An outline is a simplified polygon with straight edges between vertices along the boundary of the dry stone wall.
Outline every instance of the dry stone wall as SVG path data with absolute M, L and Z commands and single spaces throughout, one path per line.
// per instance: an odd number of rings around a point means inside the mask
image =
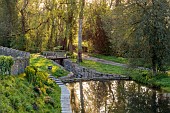
M 110 77 L 114 77 L 112 76 L 116 77 L 120 77 L 120 75 L 107 74 L 101 73 L 91 69 L 80 66 L 77 64 L 72 62 L 68 59 L 64 59 L 64 68 L 68 71 L 72 72 L 73 73 L 73 77 L 80 78 L 78 77 L 84 78 L 88 78 L 89 79 L 99 77 L 108 77 L 106 78 Z
M 29 64 L 30 57 L 30 53 L 28 52 L 21 51 L 14 49 L 0 46 L 0 55 L 8 56 L 12 56 L 14 61 L 14 63 L 11 69 L 11 74 L 13 75 L 17 75 L 23 73 L 25 69 Z

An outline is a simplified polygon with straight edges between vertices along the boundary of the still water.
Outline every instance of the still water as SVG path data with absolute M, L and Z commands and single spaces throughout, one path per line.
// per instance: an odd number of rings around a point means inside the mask
M 79 83 L 81 82 L 67 84 L 68 89 L 69 88 L 71 95 L 71 105 L 73 112 L 74 113 L 80 113 L 84 111 L 84 113 L 170 113 L 170 93 L 166 93 L 162 91 L 155 90 L 141 85 L 142 84 L 138 84 L 133 81 L 107 81 L 103 82 L 99 81 L 88 81 L 90 82 L 85 82 Z M 82 87 L 82 90 L 80 90 L 80 87 Z M 83 106 L 81 110 L 81 105 Z

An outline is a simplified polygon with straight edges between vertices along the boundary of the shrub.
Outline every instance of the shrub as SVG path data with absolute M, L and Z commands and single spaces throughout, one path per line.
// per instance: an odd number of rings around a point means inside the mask
M 28 66 L 25 70 L 27 80 L 31 83 L 33 83 L 33 85 L 35 85 L 39 87 L 43 87 L 43 85 L 45 82 L 45 80 L 46 82 L 48 78 L 48 74 L 44 72 L 38 71 L 38 69 L 36 67 L 32 66 Z
M 14 62 L 12 57 L 10 56 L 4 56 L 0 55 L 0 74 L 3 75 L 9 74 L 10 76 L 11 72 L 11 68 Z
M 36 72 L 35 68 L 31 67 L 33 66 L 28 66 L 25 70 L 27 81 L 28 79 L 29 83 L 34 83 L 36 78 L 35 77 Z

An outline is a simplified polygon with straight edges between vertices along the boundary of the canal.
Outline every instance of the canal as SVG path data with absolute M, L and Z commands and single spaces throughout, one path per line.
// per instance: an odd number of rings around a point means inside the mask
M 67 84 L 68 89 L 69 87 L 70 93 L 70 97 L 71 105 L 73 112 L 74 113 L 126 113 L 170 113 L 170 93 L 167 93 L 163 91 L 152 89 L 137 83 L 133 81 L 120 81 L 116 80 L 114 81 L 93 81 L 83 82 L 71 83 Z M 81 88 L 83 90 L 80 90 L 80 86 Z

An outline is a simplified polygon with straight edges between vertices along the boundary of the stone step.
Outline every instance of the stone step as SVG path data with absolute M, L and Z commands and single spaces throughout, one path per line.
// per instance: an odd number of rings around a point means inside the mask
M 69 100 L 70 98 L 70 96 L 61 96 L 61 100 Z
M 60 113 L 72 113 L 72 111 L 63 111 Z
M 65 84 L 63 82 L 59 81 L 54 81 L 57 83 L 62 83 Z
M 64 86 L 63 84 L 61 87 L 61 90 L 66 88 L 65 84 Z
M 62 106 L 62 111 L 70 111 L 72 109 L 70 108 L 63 108 Z
M 65 84 L 61 86 L 62 89 L 66 88 Z
M 49 78 L 53 78 L 55 77 L 50 75 Z
M 64 95 L 60 97 L 63 98 L 69 98 L 71 96 L 67 94 Z
M 57 78 L 53 77 L 54 76 L 49 76 L 50 79 L 54 80 L 56 84 L 58 84 L 61 89 L 61 98 L 60 96 L 61 106 L 62 112 L 60 113 L 72 113 L 70 102 L 70 93 L 66 86 L 65 87 L 65 83 L 64 85 L 63 82 Z
M 54 78 L 52 79 L 56 81 L 62 81 L 60 79 Z
M 61 93 L 65 96 L 70 96 L 70 92 L 68 91 L 61 91 Z
M 55 83 L 59 85 L 65 85 L 62 83 Z
M 64 89 L 61 89 L 61 91 L 70 91 L 66 88 L 62 88 Z
M 66 90 L 62 90 L 60 91 L 64 94 L 66 94 L 70 95 L 70 92 Z
M 62 108 L 67 108 L 71 109 L 70 106 L 69 102 L 67 105 L 67 103 L 63 103 L 61 104 Z

